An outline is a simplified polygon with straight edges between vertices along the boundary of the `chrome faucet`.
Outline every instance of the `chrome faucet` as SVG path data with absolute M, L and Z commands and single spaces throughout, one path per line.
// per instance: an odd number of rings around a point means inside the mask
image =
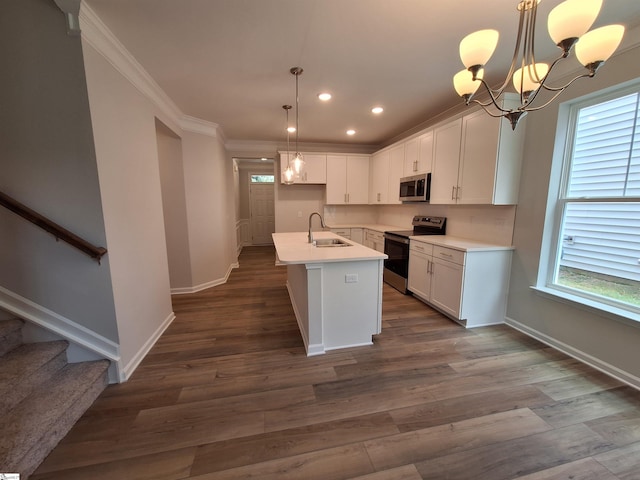
M 308 243 L 313 244 L 314 240 L 313 241 L 312 222 L 312 218 L 315 214 L 316 215 L 320 218 L 322 228 L 327 228 L 324 221 L 323 217 L 317 212 L 313 212 L 309 217 L 309 222 L 308 239 Z

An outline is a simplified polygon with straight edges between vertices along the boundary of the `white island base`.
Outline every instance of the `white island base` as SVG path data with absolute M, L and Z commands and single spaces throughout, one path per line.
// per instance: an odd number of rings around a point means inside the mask
M 287 265 L 287 287 L 308 356 L 318 355 L 330 350 L 372 344 L 372 336 L 381 332 L 382 304 L 382 279 L 384 254 L 354 243 L 347 247 L 321 248 L 307 244 L 306 232 L 273 234 L 279 265 Z M 316 238 L 339 238 L 334 234 L 327 232 L 317 232 Z

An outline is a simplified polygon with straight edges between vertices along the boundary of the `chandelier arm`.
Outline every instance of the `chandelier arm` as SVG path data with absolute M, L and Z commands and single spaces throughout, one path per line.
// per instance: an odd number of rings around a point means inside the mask
M 589 78 L 593 76 L 588 73 L 586 74 L 578 75 L 562 87 L 554 88 L 547 89 L 556 93 L 546 102 L 543 105 L 532 108 L 526 108 L 523 110 L 528 112 L 540 110 L 547 106 L 551 103 L 567 88 L 577 80 L 583 78 Z
M 498 89 L 494 91 L 496 94 L 496 98 L 500 96 L 504 91 L 507 86 L 508 86 L 513 74 L 515 71 L 515 67 L 517 63 L 518 55 L 519 54 L 522 41 L 522 33 L 525 22 L 525 11 L 524 9 L 520 11 L 517 38 L 511 62 L 509 71 L 506 76 L 504 82 Z
M 495 91 L 491 89 L 484 79 L 478 79 L 484 87 L 489 95 L 490 101 L 485 104 L 482 103 L 477 100 L 472 100 L 484 108 L 490 105 L 493 105 L 494 107 L 502 112 L 507 112 L 510 110 L 506 110 L 499 105 L 498 99 L 503 92 L 499 90 Z
M 510 112 L 509 110 L 505 110 L 499 107 L 497 108 L 502 112 L 498 114 L 493 112 L 487 108 L 485 108 L 491 105 L 493 105 L 497 106 L 494 102 L 483 103 L 475 99 L 471 101 L 477 104 L 490 116 L 495 118 L 499 118 Z

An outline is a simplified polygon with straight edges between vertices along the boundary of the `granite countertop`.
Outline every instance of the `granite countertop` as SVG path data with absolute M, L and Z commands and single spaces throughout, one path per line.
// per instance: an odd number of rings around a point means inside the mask
M 466 252 L 479 251 L 514 250 L 514 246 L 497 245 L 458 237 L 454 237 L 447 235 L 424 235 L 420 236 L 409 236 L 410 240 L 418 242 L 436 245 Z
M 387 259 L 387 255 L 339 236 L 331 232 L 313 232 L 314 239 L 338 238 L 351 245 L 347 247 L 317 247 L 308 243 L 307 232 L 296 232 L 274 233 L 272 235 L 277 254 L 277 264 L 299 264 L 322 263 L 354 261 L 379 260 Z

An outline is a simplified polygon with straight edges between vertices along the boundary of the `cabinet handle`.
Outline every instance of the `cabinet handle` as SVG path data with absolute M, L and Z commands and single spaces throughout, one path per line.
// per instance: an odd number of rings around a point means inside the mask
M 440 252 L 440 256 L 446 257 L 449 258 L 453 258 L 453 255 L 442 252 Z
M 416 172 L 417 172 L 417 163 L 418 163 L 416 159 L 413 163 L 413 171 Z
M 459 186 L 457 187 L 456 188 L 456 199 L 459 200 L 460 198 L 460 191 L 461 187 Z
M 350 203 L 350 194 L 347 193 L 347 203 Z
M 347 200 L 347 195 L 345 192 L 344 197 L 344 201 L 345 203 L 349 202 Z
M 430 274 L 432 273 L 432 263 L 429 259 L 427 262 L 427 273 Z
M 380 202 L 381 196 L 381 194 L 379 193 L 377 193 L 377 201 Z
M 452 186 L 452 189 L 451 200 L 455 200 L 455 192 L 456 186 Z

